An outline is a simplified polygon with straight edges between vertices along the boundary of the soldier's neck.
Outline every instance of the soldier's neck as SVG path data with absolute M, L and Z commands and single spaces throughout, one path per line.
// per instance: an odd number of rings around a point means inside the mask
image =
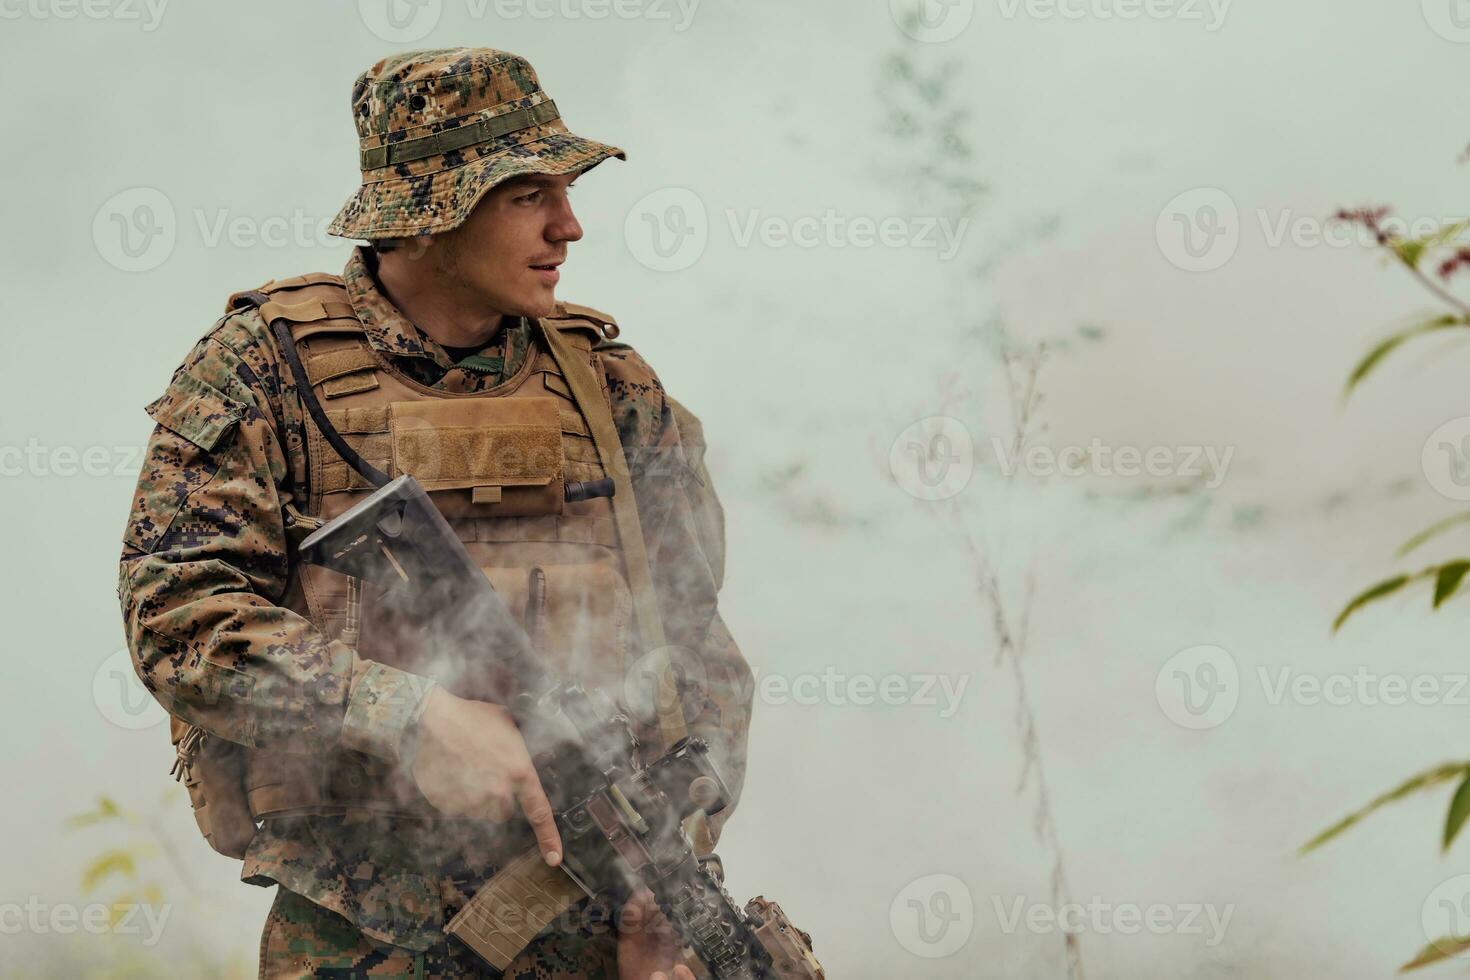
M 410 275 L 394 261 L 380 261 L 374 271 L 379 287 L 390 302 L 427 336 L 441 346 L 461 348 L 479 348 L 487 344 L 500 330 L 505 320 L 504 314 L 467 303 L 463 295 L 442 285 L 446 280 L 421 275 L 418 268 L 409 269 L 416 274 Z

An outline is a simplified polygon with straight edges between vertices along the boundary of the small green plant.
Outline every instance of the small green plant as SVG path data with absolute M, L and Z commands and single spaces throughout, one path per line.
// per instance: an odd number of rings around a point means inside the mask
M 1343 395 L 1346 399 L 1395 351 L 1422 338 L 1470 328 L 1470 305 L 1448 288 L 1457 275 L 1470 268 L 1470 248 L 1460 239 L 1470 222 L 1455 222 L 1423 237 L 1404 237 L 1387 228 L 1388 209 L 1379 207 L 1340 211 L 1336 219 L 1364 226 L 1393 264 L 1403 269 L 1433 297 L 1437 308 L 1415 315 L 1369 349 L 1349 374 Z M 1299 853 L 1306 854 L 1331 841 L 1381 808 L 1421 792 L 1456 783 L 1441 832 L 1441 849 L 1447 851 L 1470 819 L 1470 761 L 1452 761 L 1418 773 L 1332 825 L 1302 846 Z M 1332 624 L 1334 633 L 1365 607 L 1421 582 L 1432 583 L 1430 610 L 1437 610 L 1453 597 L 1463 594 L 1466 576 L 1470 573 L 1470 558 L 1455 558 L 1389 576 L 1362 590 L 1345 605 Z M 1441 961 L 1470 948 L 1470 936 L 1446 936 L 1435 939 L 1400 968 L 1402 973 Z M 1470 510 L 1441 518 L 1408 539 L 1395 554 L 1401 561 L 1430 540 L 1455 532 L 1470 522 Z
M 164 814 L 180 805 L 181 790 L 173 786 L 159 798 L 153 810 L 141 811 L 122 805 L 109 795 L 100 795 L 94 808 L 66 819 L 66 830 L 101 840 L 101 847 L 83 866 L 80 885 L 84 896 L 99 896 L 110 910 L 108 932 L 122 933 L 123 918 L 145 905 L 175 920 L 180 912 L 195 916 L 207 914 L 211 903 L 206 903 L 182 853 L 167 830 Z M 103 965 L 66 963 L 68 972 L 83 971 L 86 977 L 129 978 L 160 978 L 184 975 L 235 980 L 249 975 L 249 966 L 239 953 L 211 950 L 198 938 L 185 945 L 170 944 L 166 954 L 160 947 L 140 948 L 134 943 L 116 943 Z M 182 889 L 187 899 L 183 910 L 167 896 Z

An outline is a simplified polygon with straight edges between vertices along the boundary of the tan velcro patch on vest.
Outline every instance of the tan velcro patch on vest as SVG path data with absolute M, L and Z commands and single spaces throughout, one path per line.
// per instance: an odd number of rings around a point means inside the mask
M 294 304 L 288 304 L 275 299 L 262 305 L 260 309 L 262 316 L 268 324 L 279 318 L 295 323 L 306 323 L 333 318 L 340 318 L 353 315 L 349 304 L 337 303 L 324 303 L 318 300 L 307 300 Z
M 388 433 L 390 428 L 390 412 L 387 406 L 368 406 L 327 411 L 327 416 L 333 427 L 343 434 L 380 433 Z
M 376 370 L 378 363 L 372 352 L 365 347 L 356 346 L 311 356 L 305 364 L 309 380 L 314 385 L 352 373 L 367 370 Z
M 467 491 L 465 503 L 482 509 L 485 514 L 528 515 L 561 513 L 564 496 L 564 466 L 561 419 L 556 398 L 528 397 L 396 402 L 389 406 L 394 472 L 411 474 L 429 491 Z
M 585 421 L 579 413 L 568 411 L 561 411 L 560 416 L 562 431 L 571 434 L 578 435 L 590 438 L 590 432 Z
M 323 393 L 326 398 L 330 399 L 372 390 L 379 387 L 379 383 L 374 373 L 368 372 L 359 372 L 327 381 L 322 386 Z

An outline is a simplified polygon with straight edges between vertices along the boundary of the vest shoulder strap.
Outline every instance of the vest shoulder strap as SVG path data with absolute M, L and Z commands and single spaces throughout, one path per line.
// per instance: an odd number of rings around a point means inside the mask
M 577 331 L 591 334 L 593 343 L 605 340 L 611 340 L 620 335 L 620 329 L 616 322 L 610 315 L 589 307 L 570 303 L 557 302 L 552 313 L 543 318 L 550 325 L 561 331 Z
M 654 670 L 665 690 L 676 690 L 668 664 L 663 622 L 653 582 L 629 470 L 615 424 L 592 365 L 586 358 L 574 352 L 562 324 L 569 321 L 543 319 L 545 339 L 579 407 L 586 419 L 604 469 L 614 480 L 615 492 L 612 498 L 615 525 L 633 598 L 638 634 L 645 650 L 658 653 L 664 660 Z M 686 734 L 686 724 L 677 698 L 659 696 L 658 722 L 666 748 Z
M 353 309 L 342 278 L 324 273 L 313 273 L 282 280 L 273 280 L 256 289 L 235 293 L 230 298 L 226 312 L 253 305 L 259 306 L 262 317 L 268 324 L 277 319 L 285 320 L 289 325 L 291 336 L 298 341 L 312 335 L 325 333 L 362 334 L 364 330 Z

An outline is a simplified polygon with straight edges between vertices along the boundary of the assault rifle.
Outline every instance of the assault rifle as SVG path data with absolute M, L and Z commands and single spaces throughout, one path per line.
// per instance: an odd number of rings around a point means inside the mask
M 446 929 L 501 971 L 545 923 L 583 895 L 621 904 L 646 887 L 685 945 L 716 980 L 823 979 L 808 936 L 791 924 L 777 904 L 756 897 L 741 910 L 724 889 L 718 857 L 698 855 L 684 825 L 698 810 L 713 816 L 729 803 L 729 793 L 701 738 L 684 737 L 651 764 L 640 764 L 637 739 L 629 721 L 607 698 L 546 671 L 530 637 L 538 632 L 534 620 L 523 629 L 414 477 L 404 474 L 312 534 L 299 546 L 301 559 L 372 583 L 387 611 L 425 626 L 428 645 L 462 647 L 469 637 L 475 649 L 432 650 L 431 656 L 469 678 L 478 696 L 507 707 L 520 730 L 554 811 L 565 854 L 560 869 L 547 868 L 534 850 L 513 861 L 483 887 Z M 568 500 L 613 495 L 612 480 L 567 484 Z M 534 619 L 535 601 L 528 603 L 528 619 Z

